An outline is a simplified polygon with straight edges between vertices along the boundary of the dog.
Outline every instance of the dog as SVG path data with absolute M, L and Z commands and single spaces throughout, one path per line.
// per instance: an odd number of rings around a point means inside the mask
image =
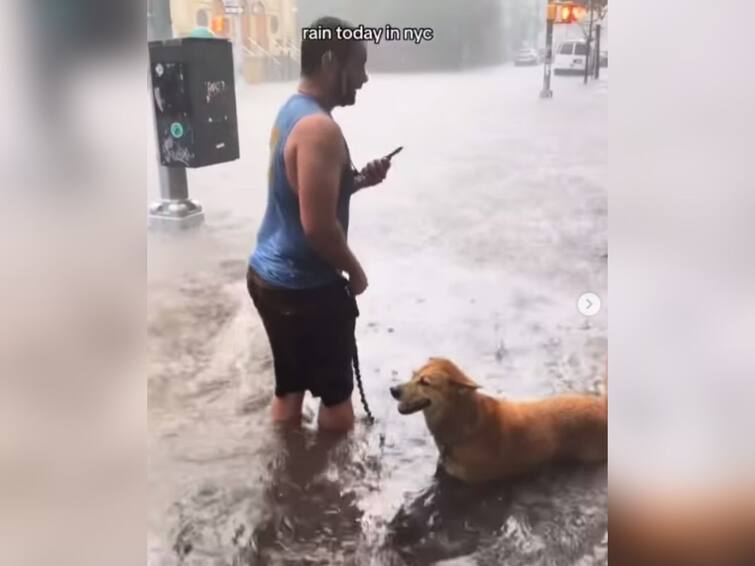
M 410 381 L 390 388 L 391 395 L 398 401 L 398 411 L 405 415 L 422 411 L 440 454 L 439 465 L 451 476 L 466 483 L 477 484 L 523 475 L 552 462 L 567 461 L 601 464 L 607 461 L 607 396 L 603 395 L 562 395 L 536 401 L 518 402 L 494 398 L 479 392 L 479 386 L 452 362 L 443 358 L 431 358 L 420 370 L 416 371 Z

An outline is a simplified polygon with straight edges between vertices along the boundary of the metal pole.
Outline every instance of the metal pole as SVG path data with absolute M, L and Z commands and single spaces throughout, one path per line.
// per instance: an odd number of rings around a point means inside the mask
M 243 19 L 245 16 L 242 8 L 236 15 L 236 55 L 236 71 L 237 75 L 241 75 L 243 72 L 244 50 L 243 25 Z
M 550 3 L 546 27 L 546 53 L 544 65 L 543 87 L 540 93 L 540 98 L 552 98 L 553 93 L 550 87 L 551 79 L 551 69 L 553 57 L 553 29 L 554 23 L 551 14 Z
M 243 3 L 237 2 L 235 3 L 226 3 L 225 8 L 225 13 L 232 23 L 232 31 L 230 39 L 232 43 L 232 50 L 233 52 L 235 75 L 241 75 L 243 71 L 244 45 L 243 32 L 243 19 L 245 16 L 245 11 Z
M 588 8 L 590 12 L 590 16 L 588 32 L 586 44 L 587 52 L 585 62 L 584 75 L 583 80 L 584 84 L 587 84 L 590 73 L 590 58 L 592 53 L 591 49 L 592 45 L 592 40 L 594 17 L 594 5 L 593 0 L 588 1 Z
M 200 204 L 190 199 L 188 193 L 188 185 L 186 169 L 182 167 L 166 167 L 161 164 L 158 147 L 157 159 L 161 200 L 149 206 L 148 224 L 149 228 L 168 230 L 179 230 L 191 228 L 201 225 L 204 221 L 204 213 Z M 151 24 L 149 30 L 151 40 L 159 40 L 171 38 L 173 34 L 170 10 L 170 0 L 151 0 L 149 10 Z
M 601 53 L 600 49 L 601 31 L 601 25 L 599 22 L 596 26 L 596 40 L 595 49 L 597 56 L 596 61 L 594 78 L 599 80 L 600 72 L 600 59 Z
M 148 19 L 149 23 L 148 30 L 148 41 L 167 39 L 172 36 L 172 28 L 170 14 L 170 6 L 169 1 L 161 0 L 150 0 L 148 6 Z

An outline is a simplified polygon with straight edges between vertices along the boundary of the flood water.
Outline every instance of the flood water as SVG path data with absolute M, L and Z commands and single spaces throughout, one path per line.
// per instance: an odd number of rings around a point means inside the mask
M 357 336 L 366 395 L 377 420 L 373 426 L 361 419 L 352 433 L 340 439 L 319 435 L 314 424 L 317 404 L 307 397 L 302 430 L 276 430 L 270 425 L 268 411 L 273 389 L 272 360 L 262 327 L 245 289 L 245 266 L 265 204 L 267 139 L 276 109 L 295 88 L 294 83 L 238 87 L 241 161 L 189 172 L 190 194 L 205 206 L 207 224 L 197 232 L 176 237 L 149 235 L 149 344 L 150 492 L 148 559 L 149 566 L 346 564 L 351 565 L 590 565 L 607 563 L 606 466 L 556 468 L 519 480 L 481 488 L 465 487 L 436 473 L 437 452 L 421 415 L 400 416 L 387 390 L 432 356 L 450 357 L 490 393 L 516 399 L 538 397 L 561 392 L 592 392 L 600 381 L 606 352 L 607 304 L 607 73 L 586 87 L 579 78 L 555 77 L 553 100 L 539 100 L 542 69 L 505 66 L 457 74 L 375 75 L 359 94 L 355 108 L 335 110 L 357 165 L 404 144 L 384 185 L 357 194 L 352 201 L 350 243 L 365 267 L 371 285 L 359 301 Z M 603 296 L 603 311 L 589 320 L 576 311 L 577 297 L 588 290 Z M 158 193 L 155 170 L 150 177 L 151 199 Z M 355 388 L 356 414 L 363 415 Z

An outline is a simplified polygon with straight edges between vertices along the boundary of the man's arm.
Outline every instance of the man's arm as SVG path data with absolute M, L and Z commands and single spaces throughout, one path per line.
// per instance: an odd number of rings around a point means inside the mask
M 295 173 L 300 209 L 300 218 L 304 232 L 312 248 L 331 265 L 339 271 L 348 272 L 354 294 L 360 294 L 367 286 L 366 278 L 358 261 L 348 246 L 345 234 L 336 214 L 345 154 L 345 149 L 340 129 L 329 117 L 322 115 L 314 115 L 303 118 L 294 128 L 296 161 Z

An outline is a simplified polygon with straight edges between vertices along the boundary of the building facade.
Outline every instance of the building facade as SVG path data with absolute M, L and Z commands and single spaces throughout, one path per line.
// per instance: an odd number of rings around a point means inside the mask
M 239 71 L 249 83 L 291 79 L 298 75 L 299 55 L 299 41 L 296 0 L 171 0 L 171 16 L 174 34 L 178 36 L 188 36 L 205 17 L 216 36 L 228 39 L 234 44 L 234 55 Z

